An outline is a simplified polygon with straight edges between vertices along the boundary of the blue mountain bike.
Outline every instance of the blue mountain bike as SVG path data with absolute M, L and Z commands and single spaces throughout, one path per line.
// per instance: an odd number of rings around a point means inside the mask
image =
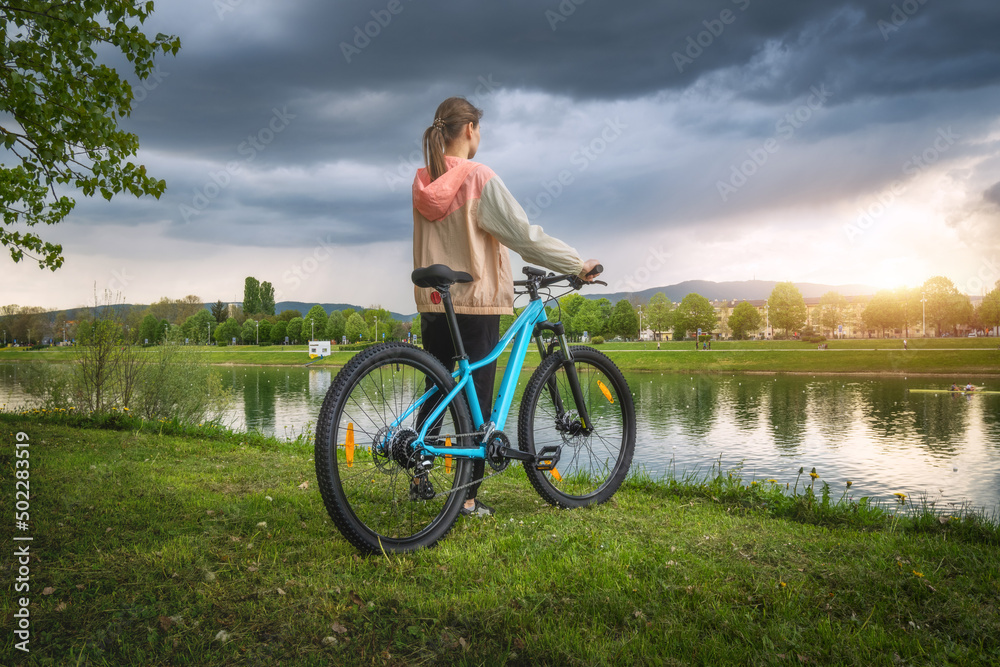
M 450 294 L 452 284 L 472 281 L 471 275 L 437 264 L 412 272 L 415 285 L 435 289 L 440 295 L 455 343 L 458 369 L 452 374 L 427 351 L 404 343 L 379 343 L 356 355 L 337 375 L 322 404 L 315 439 L 315 461 L 319 487 L 325 506 L 338 530 L 357 548 L 368 553 L 405 552 L 431 546 L 441 539 L 455 523 L 472 482 L 473 459 L 481 459 L 498 474 L 514 460 L 521 463 L 533 488 L 549 503 L 563 508 L 576 508 L 607 501 L 623 483 L 632 462 L 636 430 L 633 397 L 621 372 L 611 360 L 593 348 L 568 345 L 562 323 L 548 321 L 545 306 L 554 284 L 576 290 L 588 284 L 576 276 L 547 274 L 539 269 L 525 267 L 526 280 L 514 282 L 519 294 L 530 295 L 530 301 L 487 357 L 470 363 L 460 337 Z M 482 415 L 471 372 L 496 360 L 513 341 L 513 347 L 490 415 Z M 515 445 L 504 431 L 527 351 L 533 339 L 542 358 L 524 389 L 520 404 Z

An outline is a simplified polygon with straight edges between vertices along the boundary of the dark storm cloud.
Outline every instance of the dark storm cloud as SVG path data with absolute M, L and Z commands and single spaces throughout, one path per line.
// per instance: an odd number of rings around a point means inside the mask
M 113 202 L 84 198 L 58 232 L 69 254 L 81 238 L 93 266 L 133 267 L 129 244 L 141 245 L 153 297 L 193 257 L 227 256 L 249 264 L 296 263 L 320 250 L 347 262 L 376 250 L 406 264 L 412 219 L 409 185 L 422 160 L 418 141 L 440 100 L 462 94 L 486 111 L 479 159 L 493 167 L 536 222 L 586 253 L 607 251 L 609 263 L 641 265 L 648 250 L 665 239 L 678 265 L 660 272 L 664 283 L 689 278 L 760 270 L 817 271 L 803 246 L 813 232 L 834 273 L 866 270 L 890 252 L 900 257 L 940 254 L 933 215 L 959 220 L 946 235 L 974 248 L 993 230 L 1000 203 L 1000 147 L 996 109 L 1000 108 L 1000 15 L 995 0 L 769 0 L 649 0 L 615 3 L 604 0 L 286 0 L 160 0 L 144 29 L 178 35 L 184 44 L 177 57 L 158 57 L 155 75 L 135 84 L 136 102 L 125 126 L 140 136 L 140 161 L 168 186 L 161 199 L 116 197 Z M 899 191 L 901 203 L 924 211 L 921 188 L 933 188 L 943 203 L 923 223 L 894 236 L 891 250 L 874 251 L 902 213 L 892 208 L 850 243 L 839 227 Z M 406 272 L 400 264 L 382 294 L 397 294 Z M 933 152 L 928 168 L 912 169 L 913 158 Z M 231 278 L 232 266 L 218 266 L 218 287 Z M 775 138 L 765 164 L 752 161 Z M 941 132 L 959 139 L 934 149 Z M 822 104 L 807 106 L 817 90 L 824 91 Z M 622 126 L 609 139 L 608 123 Z M 737 188 L 720 194 L 719 182 Z
M 284 231 L 278 245 L 307 244 L 322 227 L 337 230 L 350 245 L 405 234 L 410 221 L 409 182 L 420 163 L 419 138 L 441 98 L 460 93 L 486 109 L 485 123 L 502 125 L 505 138 L 526 142 L 522 155 L 497 160 L 512 192 L 529 210 L 561 170 L 571 170 L 575 181 L 566 194 L 531 217 L 560 228 L 584 219 L 597 229 L 616 216 L 629 215 L 636 230 L 668 220 L 720 219 L 782 203 L 821 203 L 898 178 L 907 151 L 921 149 L 927 137 L 884 128 L 929 118 L 934 126 L 982 113 L 975 107 L 955 108 L 942 92 L 983 88 L 1000 78 L 1000 13 L 988 2 L 854 1 L 832 3 L 750 0 L 612 3 L 595 0 L 527 2 L 307 1 L 276 4 L 243 0 L 157 6 L 155 29 L 180 35 L 184 46 L 176 58 L 160 58 L 157 77 L 145 83 L 130 124 L 149 152 L 198 161 L 150 169 L 169 183 L 168 193 L 145 216 L 128 206 L 129 222 L 167 215 L 177 237 L 266 247 L 276 224 Z M 817 88 L 830 92 L 821 109 L 782 146 L 783 153 L 731 201 L 720 199 L 716 184 L 774 133 L 784 114 L 795 111 Z M 572 155 L 599 133 L 603 120 L 571 118 L 574 105 L 621 104 L 629 131 L 585 172 L 574 167 Z M 296 184 L 281 179 L 280 172 L 343 162 L 367 169 L 364 181 L 348 184 L 304 173 Z M 494 114 L 494 94 L 519 91 L 568 101 L 556 107 L 521 104 Z M 880 128 L 884 149 L 849 169 L 840 168 L 872 141 L 865 128 Z M 829 137 L 846 137 L 845 143 L 818 156 L 805 150 Z M 669 118 L 662 117 L 656 96 L 666 96 L 677 110 Z M 679 161 L 683 142 L 698 143 L 698 151 Z M 484 152 L 497 149 L 498 135 L 486 132 Z M 659 155 L 642 156 L 644 146 L 659 143 Z M 690 93 L 704 101 L 698 105 L 678 101 Z M 669 125 L 684 133 L 659 132 Z
M 753 0 L 612 3 L 596 1 L 488 2 L 292 2 L 261 9 L 251 3 L 231 1 L 231 10 L 222 14 L 208 2 L 191 7 L 194 24 L 216 23 L 214 38 L 192 37 L 176 59 L 163 59 L 161 67 L 171 75 L 162 85 L 170 89 L 169 100 L 162 100 L 152 128 L 142 122 L 143 134 L 155 140 L 196 144 L 204 151 L 224 153 L 274 107 L 295 106 L 304 129 L 287 150 L 308 152 L 310 147 L 335 146 L 351 152 L 362 141 L 377 152 L 392 152 L 394 127 L 414 112 L 408 103 L 449 88 L 472 92 L 478 77 L 493 76 L 509 89 L 533 90 L 580 99 L 629 99 L 667 90 L 682 90 L 701 78 L 719 74 L 715 82 L 747 98 L 778 103 L 794 99 L 821 82 L 838 88 L 837 105 L 862 96 L 893 96 L 924 90 L 963 89 L 995 82 L 1000 76 L 1000 14 L 990 2 L 855 1 L 838 3 L 768 2 Z M 321 119 L 315 106 L 327 97 L 339 99 L 361 96 L 366 90 L 391 94 L 386 106 L 371 104 L 363 114 Z M 186 24 L 168 25 L 185 40 Z M 384 131 L 382 142 L 372 129 L 380 125 Z M 284 152 L 275 149 L 273 159 L 282 159 Z M 254 30 L 262 24 L 273 26 L 272 30 Z

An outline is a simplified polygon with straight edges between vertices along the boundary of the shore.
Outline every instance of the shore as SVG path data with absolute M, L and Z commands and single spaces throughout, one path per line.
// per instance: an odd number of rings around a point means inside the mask
M 995 522 L 976 516 L 936 516 L 902 501 L 886 507 L 843 499 L 847 491 L 794 479 L 752 483 L 719 469 L 699 478 L 654 480 L 637 474 L 605 505 L 576 511 L 557 510 L 540 501 L 518 467 L 485 482 L 481 495 L 498 509 L 492 519 L 461 519 L 437 547 L 405 556 L 361 557 L 334 528 L 317 493 L 310 445 L 226 432 L 185 435 L 79 428 L 9 414 L 0 416 L 3 469 L 14 470 L 16 442 L 30 453 L 30 519 L 18 537 L 30 537 L 29 591 L 4 595 L 0 606 L 9 620 L 25 597 L 31 626 L 30 655 L 14 650 L 10 632 L 3 643 L 10 664 L 222 665 L 227 664 L 365 665 L 816 664 L 991 664 L 1000 658 L 1000 573 L 995 555 L 1000 536 Z
M 713 342 L 711 350 L 694 350 L 694 342 L 665 342 L 658 351 L 655 343 L 607 343 L 594 346 L 612 358 L 619 367 L 626 371 L 720 373 L 783 373 L 913 375 L 944 376 L 958 378 L 1000 376 L 1000 338 L 942 339 L 908 339 L 908 349 L 903 350 L 902 339 L 831 340 L 827 349 L 820 349 L 814 344 L 790 341 Z M 342 367 L 357 353 L 352 351 L 336 351 L 324 358 L 309 359 L 307 346 L 243 346 L 213 347 L 201 346 L 192 348 L 216 365 Z M 17 361 L 69 362 L 76 358 L 72 347 L 55 347 L 38 351 L 16 348 L 0 349 L 0 362 Z M 530 347 L 525 362 L 526 369 L 538 364 L 538 351 Z M 507 354 L 500 357 L 500 364 L 505 365 Z

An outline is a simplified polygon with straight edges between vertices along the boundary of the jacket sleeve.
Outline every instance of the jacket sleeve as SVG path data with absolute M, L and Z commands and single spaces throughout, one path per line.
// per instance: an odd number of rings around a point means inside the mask
M 577 274 L 583 269 L 584 263 L 574 248 L 559 240 L 546 234 L 541 226 L 530 224 L 525 212 L 498 176 L 493 176 L 482 188 L 478 210 L 478 223 L 481 228 L 495 237 L 504 245 L 514 250 L 529 264 L 536 264 L 560 273 Z

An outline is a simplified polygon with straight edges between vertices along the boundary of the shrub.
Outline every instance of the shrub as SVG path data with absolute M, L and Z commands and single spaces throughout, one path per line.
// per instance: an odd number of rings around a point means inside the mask
M 591 340 L 592 344 L 597 345 L 603 344 L 606 340 L 601 336 L 594 336 Z
M 171 420 L 179 424 L 203 423 L 220 419 L 232 403 L 232 393 L 223 388 L 219 374 L 213 370 L 205 357 L 179 344 L 178 339 L 144 349 L 136 340 L 129 340 L 118 311 L 106 303 L 93 326 L 87 328 L 75 350 L 76 360 L 71 364 L 25 364 L 23 385 L 26 392 L 38 398 L 43 409 L 69 411 L 99 421 L 111 416 L 117 419 L 125 415 L 136 418 Z

